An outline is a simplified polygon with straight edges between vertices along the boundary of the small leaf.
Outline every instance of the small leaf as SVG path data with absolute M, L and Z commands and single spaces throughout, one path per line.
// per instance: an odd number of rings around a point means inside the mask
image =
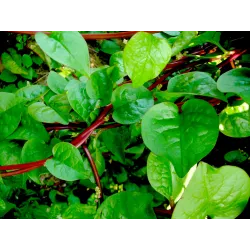
M 109 197 L 104 201 L 98 209 L 96 214 L 95 219 L 155 219 L 156 217 L 153 210 L 152 205 L 152 195 L 150 194 L 135 192 L 120 192 Z
M 28 54 L 24 54 L 22 57 L 22 62 L 25 67 L 28 68 L 32 66 L 33 62 L 31 58 Z
M 107 40 L 103 40 L 103 42 L 101 44 L 101 49 L 99 49 L 105 53 L 109 54 L 113 54 L 121 50 L 120 46 L 114 41 Z
M 62 94 L 64 92 L 65 88 L 68 83 L 66 79 L 57 73 L 53 71 L 50 71 L 50 72 L 47 79 L 47 83 L 50 89 L 54 92 L 58 94 Z
M 84 168 L 83 160 L 80 154 L 79 150 L 69 143 L 65 142 L 60 142 L 53 147 L 53 154 L 54 158 L 46 161 L 45 165 L 51 174 L 60 179 L 68 181 L 73 181 L 81 179 L 85 179 L 88 178 L 87 175 L 86 171 Z
M 246 172 L 240 168 L 233 166 L 223 166 L 219 168 L 215 168 L 206 163 L 201 162 L 198 167 L 186 189 L 181 200 L 177 203 L 172 216 L 173 219 L 204 219 L 208 216 L 214 219 L 232 219 L 241 214 L 247 204 L 250 194 L 250 179 Z
M 12 83 L 10 82 L 15 82 L 17 80 L 17 76 L 10 72 L 9 70 L 5 69 L 4 69 L 0 75 L 0 80 L 4 81 L 5 82 Z
M 239 150 L 235 150 L 231 151 L 225 154 L 224 157 L 225 160 L 230 163 L 241 163 L 247 160 L 249 156 L 246 152 L 243 152 Z
M 130 84 L 126 84 L 119 87 L 113 92 L 111 102 L 114 108 L 113 119 L 117 122 L 121 124 L 132 124 L 138 122 L 146 112 L 150 108 L 154 105 L 153 97 L 150 91 L 143 86 L 135 89 Z
M 96 206 L 92 206 L 84 204 L 72 204 L 63 212 L 62 217 L 64 219 L 93 219 L 95 214 L 96 214 Z
M 155 37 L 149 33 L 143 32 L 138 32 L 130 39 L 126 46 L 124 50 L 123 56 L 124 64 L 126 71 L 128 75 L 132 81 L 133 87 L 137 87 L 142 86 L 146 82 L 158 76 L 170 60 L 171 56 L 171 48 L 168 43 L 166 39 L 162 39 Z

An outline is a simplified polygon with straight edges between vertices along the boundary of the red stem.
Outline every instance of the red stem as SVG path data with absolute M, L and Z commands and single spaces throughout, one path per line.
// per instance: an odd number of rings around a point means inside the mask
M 172 216 L 173 211 L 172 210 L 168 210 L 159 208 L 154 208 L 154 212 L 159 215 L 164 215 L 162 216 L 167 215 L 168 215 Z

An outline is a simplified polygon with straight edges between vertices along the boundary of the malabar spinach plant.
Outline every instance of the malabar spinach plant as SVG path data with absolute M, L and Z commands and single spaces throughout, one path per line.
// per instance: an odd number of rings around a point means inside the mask
M 17 35 L 16 49 L 10 48 L 1 54 L 0 125 L 0 218 L 108 218 L 140 219 L 169 218 L 175 219 L 236 218 L 241 214 L 247 205 L 250 194 L 250 180 L 246 171 L 236 164 L 249 160 L 247 154 L 240 151 L 227 152 L 224 160 L 231 165 L 217 166 L 203 160 L 215 148 L 219 135 L 241 138 L 250 136 L 250 68 L 244 67 L 234 60 L 241 58 L 247 49 L 224 48 L 220 41 L 221 32 L 174 31 L 129 33 L 130 38 L 126 37 L 126 32 L 93 34 L 84 32 L 63 31 L 47 33 L 37 32 L 35 36 Z M 97 42 L 88 42 L 92 35 L 94 39 L 102 39 Z M 106 59 L 100 63 L 100 58 L 96 57 L 98 53 Z

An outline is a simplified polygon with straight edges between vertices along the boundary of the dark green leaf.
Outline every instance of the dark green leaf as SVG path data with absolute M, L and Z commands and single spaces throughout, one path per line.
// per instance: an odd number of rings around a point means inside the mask
M 31 58 L 28 54 L 24 54 L 22 57 L 22 62 L 25 67 L 28 68 L 32 66 L 33 62 Z
M 2 80 L 2 81 L 10 83 L 11 82 L 15 82 L 17 80 L 17 76 L 10 72 L 9 70 L 5 69 L 4 69 L 0 75 L 0 80 Z
M 241 163 L 247 160 L 249 156 L 247 153 L 241 150 L 234 150 L 232 151 L 231 151 L 225 154 L 224 157 L 225 160 L 230 163 Z
M 96 214 L 96 208 L 97 207 L 88 205 L 82 204 L 72 204 L 63 212 L 62 217 L 64 219 L 93 219 L 95 214 Z
M 101 44 L 101 49 L 99 49 L 105 53 L 110 54 L 114 54 L 114 53 L 119 51 L 121 50 L 119 45 L 114 41 L 107 40 L 103 40 L 103 42 Z

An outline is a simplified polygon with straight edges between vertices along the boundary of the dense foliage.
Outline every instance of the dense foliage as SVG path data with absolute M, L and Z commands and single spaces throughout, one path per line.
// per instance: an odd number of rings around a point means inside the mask
M 34 36 L 7 34 L 16 38 L 16 42 L 1 52 L 0 67 L 0 218 L 176 218 L 237 218 L 244 210 L 248 203 L 250 188 L 249 170 L 243 168 L 241 164 L 249 161 L 248 153 L 236 148 L 224 155 L 224 164 L 216 166 L 212 160 L 206 161 L 215 149 L 220 135 L 232 138 L 250 138 L 250 70 L 247 66 L 250 60 L 246 48 L 234 48 L 230 39 L 221 42 L 221 32 L 167 31 L 156 33 L 138 32 L 129 39 L 105 39 L 86 42 L 83 36 L 86 32 L 64 32 L 39 33 Z

